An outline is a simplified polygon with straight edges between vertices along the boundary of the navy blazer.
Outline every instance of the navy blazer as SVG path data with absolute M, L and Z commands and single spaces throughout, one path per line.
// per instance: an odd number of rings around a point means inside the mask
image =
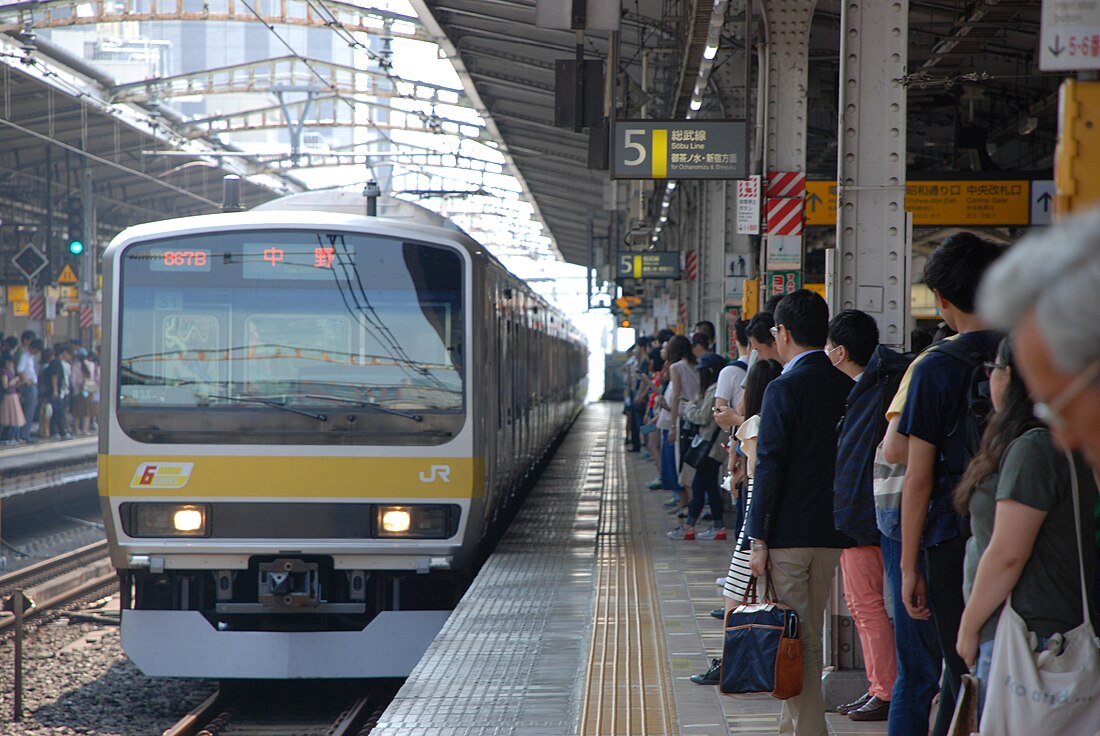
M 781 375 L 769 384 L 763 397 L 753 492 L 747 520 L 747 537 L 766 541 L 770 548 L 791 548 L 810 547 L 843 548 L 853 546 L 854 541 L 834 528 L 833 494 L 838 428 L 853 381 L 833 366 L 823 352 L 814 352 L 804 356 L 790 371 Z

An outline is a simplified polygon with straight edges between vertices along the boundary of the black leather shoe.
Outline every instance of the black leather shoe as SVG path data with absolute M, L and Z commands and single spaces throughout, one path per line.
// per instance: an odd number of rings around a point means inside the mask
M 692 675 L 690 679 L 693 683 L 704 685 L 719 685 L 720 679 L 721 659 L 715 658 L 711 660 L 711 665 L 706 673 Z
M 710 616 L 723 621 L 725 613 L 725 608 L 715 608 L 710 611 Z
M 848 713 L 848 717 L 854 721 L 887 721 L 890 707 L 890 701 L 886 701 L 882 700 L 877 697 L 871 697 L 864 705 L 859 708 Z
M 869 693 L 864 693 L 859 699 L 847 704 L 838 706 L 836 709 L 837 714 L 847 715 L 863 706 L 874 697 Z

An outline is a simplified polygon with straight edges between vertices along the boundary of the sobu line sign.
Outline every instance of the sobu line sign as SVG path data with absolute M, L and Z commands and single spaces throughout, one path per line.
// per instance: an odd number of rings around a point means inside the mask
M 612 178 L 628 179 L 743 179 L 747 176 L 746 155 L 746 127 L 743 121 L 647 121 L 616 121 L 612 131 Z

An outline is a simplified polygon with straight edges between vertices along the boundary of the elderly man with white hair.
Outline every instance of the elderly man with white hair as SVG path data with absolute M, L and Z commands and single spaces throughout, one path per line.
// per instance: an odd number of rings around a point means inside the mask
M 981 316 L 992 326 L 1014 330 L 1017 365 L 1034 398 L 1036 415 L 1050 426 L 1065 446 L 1083 450 L 1091 465 L 1100 469 L 1100 208 L 1069 219 L 1041 233 L 1024 238 L 988 270 L 979 292 L 978 303 Z

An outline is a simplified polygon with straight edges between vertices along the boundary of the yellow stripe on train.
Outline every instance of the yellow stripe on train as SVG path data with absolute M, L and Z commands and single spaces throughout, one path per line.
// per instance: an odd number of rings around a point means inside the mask
M 163 495 L 173 497 L 235 497 L 418 498 L 470 498 L 482 496 L 485 475 L 484 458 L 272 457 L 242 456 L 160 456 L 151 454 L 138 456 L 99 456 L 99 495 L 116 497 Z

